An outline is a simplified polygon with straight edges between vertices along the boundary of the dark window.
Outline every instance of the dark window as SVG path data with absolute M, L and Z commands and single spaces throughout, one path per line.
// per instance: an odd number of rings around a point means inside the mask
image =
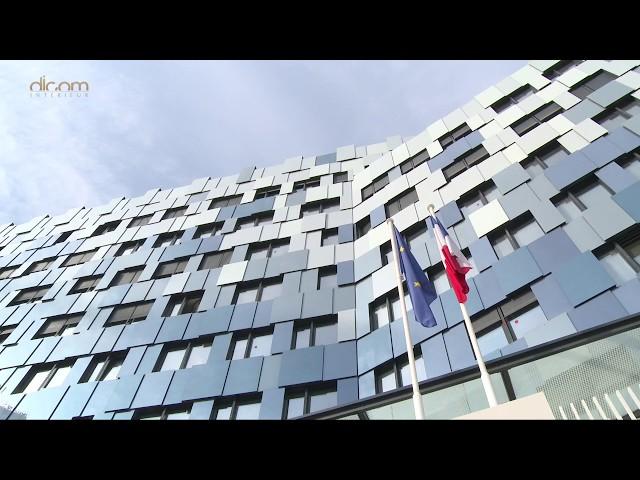
M 17 267 L 8 267 L 0 269 L 0 280 L 9 278 L 12 274 L 14 272 L 19 268 Z
M 564 73 L 568 71 L 575 66 L 583 62 L 582 60 L 562 60 L 557 63 L 543 72 L 543 76 L 550 80 L 553 80 Z
M 248 396 L 243 396 L 228 400 L 216 400 L 215 407 L 212 415 L 212 419 L 217 420 L 255 420 L 259 419 L 261 402 L 261 398 L 254 395 L 250 395 Z
M 346 182 L 348 181 L 348 172 L 343 172 L 339 173 L 335 173 L 333 176 L 333 183 L 336 184 Z
M 581 99 L 583 99 L 593 92 L 616 78 L 616 76 L 609 72 L 601 70 L 580 82 L 569 90 L 569 92 Z
M 337 287 L 337 266 L 329 266 L 327 267 L 323 267 L 319 270 L 318 277 L 318 289 L 324 289 L 333 288 Z
M 529 85 L 526 85 L 516 90 L 510 94 L 499 100 L 490 106 L 496 113 L 500 113 L 508 108 L 513 105 L 514 105 L 536 92 L 534 88 Z
M 339 243 L 338 232 L 338 228 L 324 230 L 322 232 L 321 246 L 330 245 L 335 245 Z
M 97 227 L 92 236 L 96 236 L 111 232 L 116 230 L 120 223 L 120 221 L 112 221 L 114 222 L 109 222 Z
M 269 187 L 256 191 L 254 198 L 254 199 L 258 199 L 276 196 L 279 195 L 280 191 L 280 187 Z
M 15 329 L 17 325 L 12 325 L 10 326 L 0 327 L 0 344 L 2 344 L 10 335 Z
M 228 360 L 234 360 L 252 357 L 263 356 L 270 356 L 271 350 L 273 331 L 273 326 L 266 329 L 253 330 L 248 332 L 235 332 L 227 357 Z
M 377 192 L 383 189 L 387 185 L 389 184 L 389 180 L 388 173 L 384 173 L 384 174 L 380 176 L 373 181 L 371 185 L 362 189 L 361 195 L 363 201 L 367 199 Z
M 472 324 L 477 335 L 481 353 L 485 355 L 516 341 L 530 331 L 546 323 L 547 319 L 532 292 L 528 290 L 524 292 L 514 295 L 508 300 L 499 305 L 472 318 Z
M 499 193 L 493 181 L 489 180 L 481 185 L 477 189 L 466 194 L 456 201 L 461 212 L 465 218 L 468 218 L 471 213 L 476 210 L 487 204 L 499 196 Z
M 81 253 L 76 253 L 69 256 L 62 264 L 63 267 L 66 267 L 81 264 L 91 260 L 96 253 L 97 249 L 95 249 L 90 251 Z
M 135 268 L 123 270 L 117 273 L 114 278 L 110 285 L 110 287 L 121 285 L 136 283 L 145 267 L 137 267 Z
M 275 257 L 287 253 L 289 248 L 289 239 L 285 239 L 269 242 L 259 243 L 251 245 L 248 251 L 248 260 Z
M 65 361 L 57 363 L 33 366 L 23 380 L 17 386 L 13 393 L 31 393 L 46 388 L 59 386 L 63 384 L 73 365 L 74 361 Z
M 32 303 L 39 302 L 49 290 L 50 286 L 45 287 L 38 287 L 26 289 L 22 290 L 8 305 L 11 306 L 28 303 Z
M 180 405 L 171 407 L 161 408 L 144 409 L 136 412 L 133 417 L 133 420 L 188 420 L 191 410 L 191 405 L 186 406 L 182 404 Z
M 338 211 L 340 210 L 340 199 L 333 199 L 319 202 L 314 202 L 308 203 L 302 206 L 301 210 L 302 216 L 321 213 L 328 213 Z
M 360 238 L 366 234 L 371 228 L 370 218 L 371 217 L 367 216 L 366 217 L 362 219 L 356 223 L 356 230 L 357 238 Z
M 53 264 L 56 259 L 56 256 L 51 258 L 42 260 L 34 262 L 30 266 L 25 273 L 29 273 L 28 274 L 42 271 L 47 269 Z
M 232 250 L 227 250 L 225 251 L 217 252 L 205 254 L 201 263 L 198 270 L 212 269 L 221 267 L 229 263 L 231 259 L 232 255 Z
M 544 122 L 549 120 L 563 111 L 562 107 L 553 102 L 551 102 L 540 108 L 534 112 L 522 118 L 511 125 L 512 129 L 520 136 L 523 135 Z
M 159 264 L 152 277 L 152 278 L 156 279 L 161 278 L 168 277 L 172 275 L 182 273 L 185 269 L 188 263 L 188 259 L 179 259 L 173 261 L 161 263 Z
M 52 336 L 67 336 L 73 334 L 75 330 L 75 328 L 83 317 L 85 312 L 76 314 L 60 316 L 51 318 L 46 321 L 38 332 L 34 337 L 34 339 Z
M 154 248 L 165 247 L 174 245 L 180 243 L 183 232 L 179 231 L 180 232 L 175 232 L 167 233 L 159 235 L 154 245 Z
M 506 256 L 523 246 L 526 246 L 544 235 L 544 231 L 542 229 L 531 215 L 527 214 L 522 216 L 518 219 L 509 223 L 505 228 L 488 236 L 498 258 Z
M 120 256 L 127 255 L 131 254 L 135 252 L 144 244 L 144 240 L 139 240 L 137 241 L 132 241 L 123 243 L 117 252 L 115 256 Z
M 84 383 L 88 382 L 116 380 L 126 357 L 126 352 L 120 353 L 113 353 L 97 355 L 91 362 L 88 369 L 83 375 L 79 383 Z
M 115 307 L 105 325 L 105 326 L 109 326 L 121 324 L 130 324 L 135 322 L 144 320 L 147 316 L 154 302 L 152 300 L 147 302 L 132 304 L 122 305 Z
M 204 293 L 201 290 L 196 292 L 191 292 L 187 294 L 178 294 L 171 297 L 163 314 L 163 317 L 169 317 L 189 313 L 193 313 L 197 311 Z
M 82 293 L 93 291 L 100 281 L 103 275 L 99 275 L 97 276 L 93 276 L 80 278 L 73 288 L 70 291 L 71 294 Z
M 337 390 L 335 382 L 327 382 L 325 384 L 303 388 L 293 388 L 287 390 L 284 404 L 283 415 L 283 419 L 291 419 L 337 406 Z
M 452 131 L 443 135 L 443 136 L 438 139 L 443 149 L 445 149 L 456 141 L 462 138 L 467 135 L 472 131 L 470 127 L 465 123 L 464 123 Z
M 236 226 L 236 231 L 241 229 L 250 228 L 262 225 L 268 225 L 272 223 L 273 213 L 268 214 L 259 214 L 244 218 L 237 221 Z
M 276 298 L 280 295 L 282 287 L 282 278 L 265 279 L 257 282 L 251 282 L 244 284 L 238 284 L 234 297 L 233 304 L 252 303 L 250 302 L 264 301 Z
M 389 293 L 372 302 L 369 306 L 370 314 L 371 330 L 375 330 L 397 319 L 401 319 L 401 310 L 399 296 L 396 288 L 396 290 Z M 409 294 L 405 293 L 405 305 L 408 313 L 413 308 L 410 300 Z M 406 284 L 403 290 L 406 292 Z
M 212 224 L 202 225 L 197 228 L 195 233 L 193 237 L 195 239 L 203 238 L 207 238 L 218 234 L 222 228 L 222 224 L 218 223 L 210 223 Z
M 472 166 L 489 157 L 488 151 L 481 145 L 463 155 L 452 164 L 443 169 L 443 173 L 446 179 L 450 180 L 465 171 Z
M 305 190 L 316 187 L 320 186 L 320 181 L 318 178 L 314 178 L 312 179 L 311 179 L 295 182 L 293 187 L 293 191 L 295 192 Z
M 183 216 L 187 209 L 187 207 L 178 207 L 180 208 L 176 208 L 168 209 L 163 216 L 162 219 L 163 220 L 176 218 L 180 216 Z
M 189 368 L 193 366 L 205 364 L 208 359 L 212 344 L 212 340 L 195 340 L 190 342 L 170 345 L 165 345 L 164 349 L 157 362 L 153 370 L 154 372 L 184 369 Z
M 396 389 L 405 386 L 412 384 L 408 356 L 405 354 L 400 357 L 375 369 L 376 389 L 376 393 L 382 393 Z M 419 347 L 414 349 L 414 354 L 417 378 L 419 382 L 426 380 L 427 378 L 425 367 L 422 356 L 418 351 Z
M 74 231 L 70 231 L 60 234 L 60 236 L 58 238 L 54 243 L 54 244 L 58 244 L 66 241 L 70 236 L 73 232 Z
M 398 196 L 386 204 L 385 207 L 388 218 L 392 216 L 418 201 L 418 197 L 416 192 L 414 188 L 411 189 Z
M 294 333 L 292 341 L 292 349 L 308 348 L 309 347 L 323 345 L 329 345 L 338 343 L 337 332 L 337 314 L 325 317 L 321 317 L 308 320 L 295 322 Z
M 417 155 L 407 160 L 400 165 L 401 173 L 405 174 L 414 169 L 425 162 L 425 161 L 429 159 L 428 151 L 423 151 Z
M 563 148 L 561 144 L 555 140 L 533 153 L 525 160 L 521 164 L 529 174 L 530 177 L 533 178 L 541 173 L 545 169 L 556 164 L 568 156 L 569 152 Z
M 622 168 L 633 176 L 636 180 L 640 180 L 640 154 L 636 152 L 631 153 L 623 156 L 616 161 Z M 3 278 L 0 270 L 0 279 Z
M 593 120 L 608 130 L 611 131 L 625 123 L 627 120 L 640 113 L 640 101 L 629 94 L 618 101 L 611 105 L 604 111 L 593 118 Z
M 147 215 L 140 217 L 136 217 L 131 220 L 128 226 L 128 228 L 133 227 L 143 226 L 148 224 L 152 217 L 152 215 Z
M 209 209 L 220 208 L 237 205 L 240 204 L 243 195 L 239 195 L 235 196 L 229 197 L 224 198 L 216 199 L 211 202 Z

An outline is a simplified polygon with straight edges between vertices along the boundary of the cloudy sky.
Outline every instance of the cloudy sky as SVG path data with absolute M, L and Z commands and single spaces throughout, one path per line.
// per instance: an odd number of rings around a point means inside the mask
M 523 60 L 495 61 L 23 61 L 0 61 L 0 224 L 12 222 L 18 224 L 45 213 L 56 215 L 75 207 L 101 205 L 116 197 L 140 195 L 152 188 L 186 185 L 196 178 L 232 175 L 246 166 L 271 166 L 295 155 L 328 154 L 341 145 L 378 143 L 393 135 L 414 135 L 525 64 Z M 88 81 L 91 89 L 88 98 L 32 98 L 28 86 L 44 74 L 48 81 Z

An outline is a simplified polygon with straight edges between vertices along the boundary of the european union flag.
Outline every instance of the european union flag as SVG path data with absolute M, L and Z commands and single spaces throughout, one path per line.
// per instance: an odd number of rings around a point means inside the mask
M 430 303 L 434 301 L 437 297 L 434 285 L 428 279 L 414 256 L 413 256 L 407 243 L 403 236 L 399 233 L 394 224 L 393 228 L 399 251 L 400 265 L 401 271 L 404 275 L 411 300 L 415 317 L 417 321 L 426 327 L 432 327 L 437 325 L 434 315 L 430 307 Z

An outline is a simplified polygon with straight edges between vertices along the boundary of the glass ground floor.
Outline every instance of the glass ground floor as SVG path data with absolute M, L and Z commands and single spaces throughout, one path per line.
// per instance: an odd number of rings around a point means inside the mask
M 640 315 L 636 314 L 602 326 L 551 342 L 533 347 L 524 352 L 486 362 L 499 403 L 503 403 L 543 391 L 556 419 L 640 419 Z M 420 382 L 425 413 L 427 419 L 451 419 L 489 407 L 480 381 L 478 368 L 473 367 L 451 376 Z M 335 409 L 317 413 L 302 418 L 350 419 L 357 420 L 414 419 L 410 386 Z

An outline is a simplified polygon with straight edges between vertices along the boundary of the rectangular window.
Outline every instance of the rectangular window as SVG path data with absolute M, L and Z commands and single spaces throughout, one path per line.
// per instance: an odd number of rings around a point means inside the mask
M 16 325 L 14 325 L 10 326 L 0 327 L 0 344 L 2 344 L 11 334 L 15 329 Z
M 197 292 L 191 292 L 187 294 L 178 294 L 172 296 L 162 316 L 164 317 L 168 317 L 196 312 L 197 311 L 204 292 L 199 291 Z
M 195 239 L 206 238 L 213 236 L 218 234 L 222 228 L 222 224 L 218 223 L 212 223 L 210 224 L 202 225 L 197 228 L 193 238 Z
M 7 306 L 11 306 L 28 303 L 35 303 L 40 301 L 51 287 L 49 286 L 45 287 L 38 287 L 27 289 L 22 290 Z
M 209 208 L 210 209 L 218 208 L 222 208 L 236 205 L 240 204 L 243 195 L 239 195 L 230 197 L 212 200 L 211 204 Z
M 238 220 L 236 223 L 236 231 L 244 229 L 251 228 L 263 225 L 268 225 L 272 224 L 273 213 L 269 214 L 264 214 L 256 215 Z
M 70 291 L 71 294 L 82 293 L 93 291 L 96 287 L 102 278 L 102 274 L 97 276 L 93 276 L 80 278 L 73 288 Z
M 294 192 L 301 191 L 320 186 L 320 180 L 317 178 L 313 178 L 315 179 L 311 179 L 295 182 L 293 188 Z
M 63 267 L 66 267 L 81 264 L 90 261 L 96 253 L 97 249 L 86 252 L 76 253 L 69 256 L 62 264 Z
M 342 172 L 340 173 L 335 173 L 333 176 L 333 184 L 343 183 L 348 181 L 348 172 Z
M 217 252 L 205 254 L 199 267 L 198 270 L 212 269 L 221 267 L 228 264 L 231 260 L 232 252 L 230 249 L 225 251 Z
M 400 165 L 401 173 L 405 174 L 414 169 L 425 162 L 429 159 L 429 155 L 426 150 L 413 157 L 407 160 Z
M 536 127 L 556 116 L 564 111 L 560 106 L 553 102 L 549 102 L 548 104 L 542 107 L 512 124 L 511 127 L 519 136 L 522 136 Z
M 144 320 L 147 316 L 154 302 L 155 301 L 149 301 L 140 303 L 123 305 L 115 307 L 105 325 L 105 326 L 109 326 L 123 324 L 130 324 L 139 321 Z
M 67 336 L 73 334 L 75 330 L 75 328 L 83 317 L 85 312 L 77 314 L 69 315 L 65 315 L 58 317 L 53 317 L 48 319 L 33 338 L 42 338 L 52 336 Z
M 90 236 L 97 236 L 105 234 L 110 232 L 115 231 L 120 224 L 120 221 L 112 221 L 114 222 L 109 222 L 97 227 L 93 234 Z
M 154 248 L 166 247 L 181 243 L 181 238 L 184 232 L 180 231 L 176 232 L 167 233 L 159 235 L 154 245 Z
M 135 420 L 188 420 L 191 410 L 191 406 L 178 405 L 180 406 L 169 407 L 160 409 L 156 408 L 150 409 L 145 409 L 135 414 L 133 418 Z
M 267 187 L 267 188 L 256 191 L 254 198 L 256 200 L 258 199 L 271 197 L 279 195 L 280 191 L 280 187 Z
M 253 244 L 250 247 L 248 251 L 248 258 L 249 260 L 274 257 L 287 253 L 289 248 L 289 238 L 284 240 L 279 240 L 270 242 Z
M 337 287 L 337 266 L 332 266 L 330 267 L 324 267 L 319 270 L 318 279 L 318 289 L 326 289 L 333 288 Z
M 144 269 L 144 267 L 137 267 L 128 269 L 118 272 L 115 276 L 110 286 L 111 287 L 120 285 L 131 284 L 137 282 L 140 276 Z
M 12 274 L 12 273 L 16 271 L 18 267 L 5 267 L 7 268 L 0 269 L 0 280 L 9 278 Z
M 145 240 L 137 240 L 139 241 L 124 242 L 118 251 L 115 256 L 122 256 L 131 254 L 137 251 L 143 244 Z
M 130 223 L 129 223 L 127 228 L 143 226 L 149 224 L 150 221 L 153 215 L 144 215 L 146 216 L 136 217 L 132 219 L 131 219 Z
M 637 273 L 629 262 L 625 258 L 621 252 L 613 248 L 598 256 L 599 259 L 605 269 L 615 281 L 617 285 L 621 285 L 630 280 L 636 278 Z
M 161 371 L 168 371 L 189 368 L 193 366 L 206 364 L 211 349 L 212 341 L 210 340 L 198 341 L 192 341 L 185 344 L 171 345 L 165 347 L 156 364 L 153 370 L 154 372 Z
M 471 129 L 466 122 L 461 125 L 450 132 L 442 136 L 438 140 L 444 150 L 451 145 L 458 140 L 471 133 Z
M 561 60 L 553 66 L 543 72 L 543 76 L 550 80 L 553 80 L 564 73 L 568 71 L 575 66 L 583 62 L 582 60 Z
M 582 100 L 592 93 L 596 90 L 607 84 L 611 81 L 616 79 L 617 77 L 608 71 L 600 70 L 586 79 L 580 82 L 568 91 Z
M 337 245 L 339 242 L 338 231 L 337 227 L 333 229 L 325 230 L 322 231 L 322 235 L 321 244 L 322 246 L 331 245 Z
M 186 207 L 172 208 L 167 210 L 163 216 L 162 219 L 163 220 L 176 218 L 184 215 L 187 210 L 188 207 L 184 206 Z
M 30 267 L 27 269 L 25 273 L 28 274 L 43 271 L 49 268 L 53 264 L 57 257 L 53 257 L 51 258 L 42 260 L 32 263 Z
M 233 304 L 239 304 L 270 300 L 277 297 L 281 294 L 282 284 L 282 279 L 281 277 L 267 280 L 267 279 L 257 282 L 252 282 L 242 285 L 241 284 L 237 286 Z
M 168 277 L 176 274 L 183 273 L 188 263 L 188 258 L 186 259 L 181 259 L 175 260 L 168 262 L 160 263 L 157 268 L 152 277 L 155 279 Z
M 362 199 L 363 201 L 371 197 L 375 193 L 383 189 L 387 185 L 389 184 L 389 180 L 388 173 L 384 173 L 384 174 L 375 179 L 370 186 L 366 187 L 362 190 Z
M 631 95 L 627 95 L 611 105 L 604 111 L 593 118 L 593 120 L 609 131 L 611 131 L 623 125 L 628 120 L 640 112 L 640 101 Z
M 367 215 L 367 216 L 356 223 L 356 228 L 357 238 L 361 238 L 362 237 L 367 233 L 368 233 L 371 228 L 370 216 Z
M 12 393 L 31 393 L 46 388 L 59 386 L 63 384 L 75 361 L 65 361 L 52 364 L 39 365 L 31 368 L 29 372 Z
M 95 356 L 79 383 L 83 383 L 99 381 L 103 381 L 116 380 L 126 357 L 126 352 L 119 352 Z
M 297 321 L 294 328 L 294 335 L 292 341 L 292 348 L 297 349 L 323 345 L 329 345 L 338 343 L 337 334 L 337 315 L 332 315 L 325 317 L 320 317 L 304 321 Z
M 516 104 L 537 91 L 529 85 L 527 85 L 516 90 L 510 94 L 492 104 L 491 107 L 496 113 L 500 113 L 505 110 L 511 106 Z
M 215 407 L 212 418 L 216 420 L 255 420 L 259 419 L 261 400 L 252 395 L 248 397 L 240 397 L 233 400 L 221 401 L 216 401 Z
M 337 390 L 335 382 L 328 382 L 322 385 L 309 387 L 301 389 L 295 388 L 287 391 L 283 411 L 283 417 L 286 419 L 291 419 L 315 412 L 331 408 L 337 406 Z
M 227 358 L 231 360 L 262 356 L 269 356 L 271 353 L 271 349 L 273 334 L 273 326 L 266 329 L 254 330 L 243 333 L 236 333 L 231 343 Z
M 74 231 L 70 231 L 60 234 L 60 235 L 56 240 L 54 243 L 54 244 L 58 244 L 66 241 L 70 236 L 73 232 Z
M 398 213 L 409 206 L 416 203 L 418 201 L 418 197 L 414 187 L 395 198 L 386 204 L 385 208 L 387 213 L 387 218 L 388 218 Z
M 556 207 L 566 219 L 567 223 L 581 216 L 581 210 L 574 199 L 573 195 L 566 195 L 562 197 L 554 203 Z
M 619 162 L 620 166 L 627 172 L 631 174 L 636 180 L 640 180 L 640 154 L 634 152 L 629 156 L 625 158 L 620 159 Z M 2 271 L 0 271 L 0 280 L 2 277 Z

